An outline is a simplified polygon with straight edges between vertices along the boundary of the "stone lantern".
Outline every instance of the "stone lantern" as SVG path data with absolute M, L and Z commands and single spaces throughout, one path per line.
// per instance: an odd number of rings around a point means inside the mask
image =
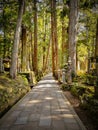
M 65 70 L 66 71 L 63 67 L 62 72 L 62 81 L 65 85 L 66 83 L 66 79 L 65 78 L 66 74 Z

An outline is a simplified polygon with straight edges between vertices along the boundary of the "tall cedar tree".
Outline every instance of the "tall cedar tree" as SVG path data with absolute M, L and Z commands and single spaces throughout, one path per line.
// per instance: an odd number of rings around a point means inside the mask
M 34 53 L 33 57 L 34 55 L 33 59 L 34 57 L 33 63 L 34 61 L 33 65 L 33 69 L 37 74 L 38 69 L 37 71 L 38 64 L 37 66 L 38 63 L 36 62 L 38 61 L 37 56 L 37 0 L 34 0 Z
M 97 16 L 97 20 L 96 33 L 96 39 L 95 52 L 96 64 L 96 76 L 97 76 L 95 90 L 95 96 L 98 97 L 98 18 Z
M 77 26 L 76 28 L 77 23 L 78 11 L 78 0 L 70 0 L 70 4 L 69 5 L 70 9 L 69 16 L 69 35 L 68 39 L 69 45 L 69 56 L 71 59 L 71 68 L 73 73 L 76 74 L 76 40 Z
M 27 68 L 27 47 L 26 43 L 27 39 L 27 31 L 25 26 L 22 26 L 22 38 L 21 36 L 22 45 L 21 58 L 21 68 L 23 72 L 25 72 Z
M 54 76 L 57 77 L 58 63 L 58 48 L 57 35 L 57 23 L 56 19 L 57 21 L 56 16 L 56 0 L 51 0 L 51 30 L 52 44 L 52 71 Z
M 25 0 L 19 0 L 19 7 L 18 16 L 16 28 L 14 39 L 14 42 L 12 52 L 11 62 L 10 73 L 11 78 L 16 78 L 17 74 L 17 66 L 18 52 L 18 48 L 20 37 L 21 28 L 22 18 L 24 7 Z

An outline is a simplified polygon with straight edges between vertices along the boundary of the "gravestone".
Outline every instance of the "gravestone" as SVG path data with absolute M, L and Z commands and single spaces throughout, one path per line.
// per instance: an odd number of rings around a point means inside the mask
M 4 71 L 3 59 L 4 58 L 0 58 L 0 73 L 3 73 Z

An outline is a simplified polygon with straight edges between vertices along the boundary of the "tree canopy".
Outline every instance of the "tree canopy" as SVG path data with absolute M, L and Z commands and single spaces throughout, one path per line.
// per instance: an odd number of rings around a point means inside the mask
M 54 0 L 50 2 L 47 0 L 30 0 L 28 1 L 24 1 L 23 13 L 21 17 L 22 19 L 21 26 L 20 24 L 21 29 L 19 39 L 18 48 L 17 61 L 16 65 L 17 71 L 24 71 L 33 70 L 37 72 L 43 70 L 44 72 L 47 71 L 52 70 L 53 65 L 54 63 L 54 67 L 53 70 L 56 71 L 64 66 L 68 61 L 68 57 L 71 57 L 72 67 L 73 69 L 73 64 L 74 64 L 75 74 L 79 69 L 83 70 L 88 71 L 88 61 L 91 57 L 95 57 L 96 32 L 97 30 L 96 26 L 97 22 L 98 12 L 98 4 L 97 0 L 83 0 L 77 1 L 77 15 L 75 15 L 72 19 L 72 15 L 70 18 L 71 6 L 71 0 L 60 0 L 54 1 Z M 20 15 L 20 13 L 19 9 L 21 4 L 21 0 L 1 0 L 0 5 L 0 57 L 4 58 L 8 57 L 12 60 L 13 43 L 14 45 L 15 37 L 15 30 L 17 26 L 18 15 Z M 76 49 L 73 51 L 73 47 L 69 45 L 71 41 L 73 34 L 70 35 L 70 29 L 72 33 L 73 29 L 75 29 L 75 33 L 72 41 L 75 41 L 76 45 Z M 75 62 L 72 60 L 74 59 L 70 54 L 73 52 L 73 57 L 77 57 Z M 73 20 L 73 26 L 71 26 L 71 24 L 70 20 Z M 51 6 L 51 2 L 55 2 L 53 3 L 53 7 Z M 75 14 L 76 13 L 72 11 L 74 15 Z M 52 49 L 52 44 L 53 46 L 54 49 Z M 74 5 L 72 5 L 73 9 Z M 70 47 L 72 47 L 71 51 Z M 72 29 L 74 26 L 75 28 Z M 76 56 L 74 54 L 75 52 Z M 78 67 L 77 65 L 78 62 Z

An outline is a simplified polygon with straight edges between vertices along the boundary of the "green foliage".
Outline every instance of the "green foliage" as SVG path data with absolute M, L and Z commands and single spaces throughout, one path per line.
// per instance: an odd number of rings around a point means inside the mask
M 85 60 L 87 60 L 88 56 L 88 50 L 92 56 L 94 51 L 94 47 L 96 32 L 96 16 L 92 11 L 93 6 L 98 3 L 97 0 L 80 0 L 79 17 L 78 26 L 77 24 L 78 29 L 77 52 L 77 57 L 80 62 L 80 64 L 85 64 Z M 10 2 L 5 2 L 1 12 L 0 13 L 0 23 L 3 23 L 0 25 L 0 29 L 3 33 L 0 36 L 0 56 L 3 57 L 10 55 L 11 57 L 12 46 L 14 38 L 14 34 L 16 25 L 18 10 L 18 1 L 10 0 Z M 37 21 L 38 29 L 37 33 L 38 39 L 37 38 L 38 44 L 38 67 L 40 71 L 43 67 L 43 56 L 44 54 L 46 59 L 46 57 L 48 46 L 51 40 L 51 22 L 50 17 L 51 19 L 51 13 L 50 2 L 46 0 L 42 0 L 44 1 L 37 2 L 37 9 L 38 19 Z M 64 22 L 63 26 L 65 31 L 66 31 L 64 36 L 66 45 L 64 45 L 64 62 L 67 62 L 68 52 L 66 48 L 67 48 L 68 38 L 68 23 L 69 19 L 68 18 L 69 8 L 69 4 L 70 0 L 64 0 L 63 3 L 60 1 L 56 1 L 57 10 L 57 28 L 58 42 L 58 46 L 59 52 L 58 52 L 60 64 L 58 65 L 62 66 L 66 63 L 61 63 L 62 59 L 62 19 Z M 27 32 L 27 46 L 32 45 L 32 48 L 29 47 L 31 50 L 28 49 L 28 53 L 32 53 L 33 55 L 33 45 L 34 37 L 33 39 L 34 33 L 33 35 L 34 23 L 33 19 L 34 17 L 34 11 L 35 11 L 33 7 L 34 6 L 32 0 L 28 0 L 30 1 L 26 1 L 22 25 L 26 26 Z M 51 66 L 51 50 L 50 48 L 49 57 L 49 66 Z M 21 45 L 20 48 L 19 57 L 21 57 L 21 53 L 22 49 Z M 30 34 L 32 30 L 32 42 L 31 44 L 31 38 Z M 45 47 L 45 51 L 43 51 L 43 47 Z
M 60 87 L 61 85 L 61 89 L 65 91 L 65 90 L 69 90 L 71 88 L 67 85 L 69 84 L 61 84 Z
M 65 17 L 65 16 L 69 14 L 69 10 L 67 6 L 66 5 L 60 13 L 61 19 Z
M 74 96 L 78 97 L 84 93 L 85 91 L 85 87 L 80 85 L 81 84 L 76 83 L 75 82 L 71 88 L 71 92 Z
M 77 46 L 78 56 L 78 60 L 83 62 L 84 60 L 85 62 L 85 58 L 86 58 L 88 54 L 87 50 L 87 46 L 83 45 L 85 44 L 80 44 L 78 48 Z
M 93 106 L 96 108 L 96 105 L 93 104 L 96 104 L 96 99 L 94 99 L 94 94 L 95 90 L 94 92 L 94 86 L 88 86 L 84 84 L 80 84 L 79 82 L 74 82 L 72 87 L 71 88 L 71 92 L 72 94 L 80 99 L 80 105 L 83 109 L 87 110 L 89 110 L 87 111 L 91 113 L 92 110 L 92 115 L 93 113 L 95 119 L 97 112 L 96 114 L 96 110 L 95 108 L 95 112 Z M 82 75 L 82 76 L 77 78 L 81 81 L 81 79 L 84 79 L 82 78 L 86 79 L 87 78 L 86 75 Z
M 93 94 L 84 94 L 81 98 L 81 102 L 80 107 L 85 110 L 86 110 L 90 118 L 92 119 L 92 123 L 96 126 L 98 126 L 97 124 L 98 122 L 98 117 L 97 119 L 98 115 L 98 99 L 95 99 Z
M 13 42 L 14 36 L 14 32 L 16 24 L 17 14 L 17 10 L 18 6 L 16 1 L 13 2 L 14 1 L 9 1 L 13 3 L 11 3 L 7 2 L 3 3 L 2 8 L 0 14 L 1 18 L 0 16 L 0 23 L 2 23 L 0 27 L 0 33 L 1 31 L 0 36 L 0 44 L 1 42 L 0 47 L 0 55 L 1 57 L 5 57 L 9 55 L 11 55 L 12 44 Z
M 89 73 L 85 73 L 81 71 L 78 71 L 76 79 L 77 80 L 82 83 L 90 85 L 93 85 L 94 87 L 96 79 L 95 72 L 93 72 L 93 69 L 92 71 L 93 73 L 87 74 Z
M 80 7 L 84 9 L 91 8 L 94 6 L 96 6 L 94 5 L 98 3 L 97 0 L 92 0 L 94 1 L 90 0 L 80 0 Z
M 23 16 L 23 25 L 27 27 L 28 29 L 32 30 L 33 29 L 32 24 L 33 24 L 31 18 L 32 20 L 33 15 L 32 17 L 32 12 L 26 11 L 24 15 Z
M 79 20 L 79 32 L 78 36 L 77 49 L 77 55 L 78 59 L 80 62 L 81 63 L 85 63 L 83 62 L 87 60 L 87 58 L 88 58 L 94 54 L 94 46 L 95 42 L 94 40 L 96 36 L 96 15 L 90 10 L 92 9 L 86 9 L 84 10 L 80 9 Z M 90 55 L 88 54 L 89 52 L 90 54 Z
M 95 85 L 96 78 L 97 77 L 90 74 L 87 74 L 86 77 L 86 83 L 89 85 Z
M 71 93 L 75 96 L 79 98 L 83 96 L 85 94 L 94 94 L 94 87 L 89 87 L 78 83 L 74 83 L 72 87 L 71 88 Z
M 97 125 L 98 120 L 97 116 L 98 118 L 98 100 L 94 98 L 94 87 L 81 85 L 78 83 L 76 83 L 72 86 L 71 91 L 72 94 L 80 99 L 80 107 L 85 110 L 87 110 L 88 113 L 90 118 L 92 118 L 93 123 L 96 125 Z

